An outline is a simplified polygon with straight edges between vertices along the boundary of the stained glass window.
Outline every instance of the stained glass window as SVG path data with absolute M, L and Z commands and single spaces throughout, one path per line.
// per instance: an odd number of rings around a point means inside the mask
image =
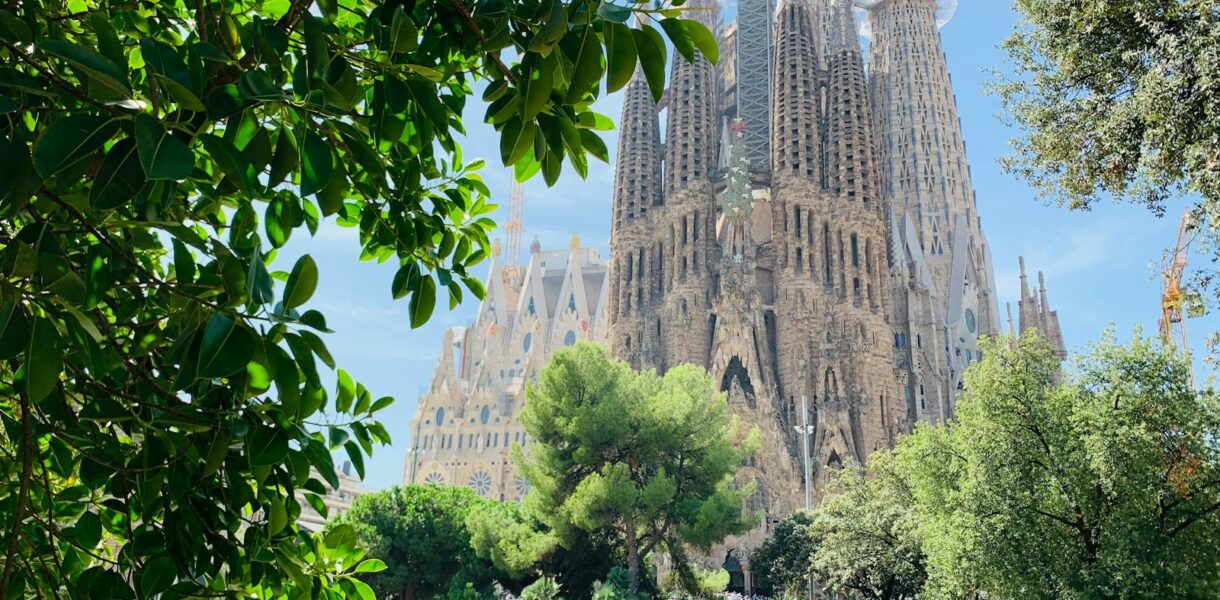
M 469 486 L 480 496 L 487 496 L 490 492 L 492 484 L 491 476 L 486 471 L 478 471 L 473 474 L 469 481 Z

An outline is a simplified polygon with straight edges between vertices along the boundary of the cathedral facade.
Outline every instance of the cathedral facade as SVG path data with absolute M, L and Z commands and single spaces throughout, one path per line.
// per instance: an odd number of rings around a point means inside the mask
M 543 251 L 536 241 L 531 245 L 528 265 L 522 270 L 496 248 L 486 286 L 487 293 L 473 322 L 466 327 L 448 329 L 431 383 L 421 393 L 415 416 L 409 423 L 411 445 L 406 458 L 404 483 L 468 486 L 481 496 L 506 501 L 518 501 L 529 491 L 529 483 L 518 475 L 510 457 L 512 447 L 519 444 L 528 452 L 529 440 L 519 419 L 526 385 L 534 380 L 555 350 L 583 341 L 604 342 L 608 322 L 605 311 L 608 271 L 606 262 L 592 248 L 583 247 L 575 233 L 567 250 Z
M 731 411 L 762 433 L 761 451 L 741 469 L 740 478 L 758 483 L 751 507 L 765 516 L 759 529 L 726 542 L 706 563 L 729 568 L 735 590 L 749 590 L 748 557 L 777 521 L 804 507 L 806 483 L 815 499 L 836 467 L 863 463 L 917 423 L 953 420 L 963 372 L 981 358 L 978 339 L 1000 333 L 993 268 L 976 201 L 939 29 L 952 13 L 951 0 L 740 0 L 735 21 L 724 25 L 708 0 L 691 0 L 691 14 L 718 34 L 722 49 L 719 64 L 675 58 L 663 101 L 656 104 L 641 73 L 626 87 L 615 169 L 609 261 L 574 240 L 567 251 L 544 252 L 535 244 L 523 276 L 496 252 L 484 302 L 471 326 L 448 331 L 434 377 L 412 421 L 405 482 L 468 485 L 481 495 L 516 501 L 529 491 L 508 460 L 512 444 L 530 445 L 518 420 L 525 389 L 555 349 L 583 340 L 600 341 L 635 368 L 665 370 L 686 362 L 706 368 L 728 397 Z M 1063 353 L 1062 335 L 1040 279 L 1039 293 L 1030 292 L 1021 262 L 1020 330 L 1039 329 Z M 862 28 L 870 39 L 867 61 L 859 37 Z
M 804 424 L 809 423 L 810 484 L 816 496 L 835 467 L 863 462 L 917 422 L 952 420 L 963 371 L 979 358 L 978 337 L 999 333 L 991 260 L 976 206 L 954 97 L 937 27 L 949 7 L 936 0 L 780 0 L 740 0 L 736 21 L 725 26 L 707 3 L 691 15 L 721 35 L 721 64 L 674 59 L 667 92 L 658 106 L 639 73 L 628 86 L 621 120 L 613 207 L 607 337 L 614 354 L 637 368 L 662 371 L 685 362 L 706 367 L 728 396 L 732 412 L 763 431 L 763 448 L 741 475 L 759 482 L 755 504 L 771 523 L 804 506 Z M 862 18 L 871 36 L 867 67 L 858 32 Z

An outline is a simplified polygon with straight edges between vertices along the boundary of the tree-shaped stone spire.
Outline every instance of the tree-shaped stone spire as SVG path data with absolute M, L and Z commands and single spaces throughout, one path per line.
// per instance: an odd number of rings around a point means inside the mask
M 734 261 L 741 261 L 749 251 L 750 223 L 753 211 L 753 198 L 749 170 L 750 163 L 746 150 L 743 133 L 746 124 L 739 119 L 730 124 L 731 136 L 730 155 L 725 175 L 726 187 L 721 199 L 721 205 L 727 236 L 725 242 L 725 248 Z

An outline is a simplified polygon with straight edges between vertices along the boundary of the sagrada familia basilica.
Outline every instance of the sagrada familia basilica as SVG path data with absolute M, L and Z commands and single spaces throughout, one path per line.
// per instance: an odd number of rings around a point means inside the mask
M 759 530 L 727 544 L 716 561 L 745 560 L 773 523 L 804 506 L 802 423 L 813 424 L 808 456 L 815 498 L 833 468 L 866 460 L 920 420 L 935 423 L 953 419 L 964 370 L 981 358 L 978 339 L 1001 333 L 992 261 L 978 208 L 939 28 L 952 15 L 952 0 L 762 0 L 740 0 L 733 23 L 723 24 L 705 0 L 692 0 L 703 9 L 689 13 L 718 33 L 722 49 L 720 62 L 673 60 L 668 89 L 660 104 L 654 102 L 641 73 L 627 86 L 619 130 L 609 261 L 573 238 L 570 249 L 545 253 L 535 245 L 522 276 L 494 262 L 486 299 L 471 327 L 448 332 L 435 376 L 411 425 L 406 481 L 469 485 L 481 494 L 513 501 L 529 491 L 508 460 L 511 444 L 529 445 L 517 417 L 526 387 L 554 350 L 581 340 L 600 341 L 635 368 L 664 370 L 685 362 L 705 366 L 727 395 L 733 412 L 763 432 L 762 450 L 740 475 L 759 484 L 753 507 L 766 515 Z M 1057 315 L 1049 308 L 1044 287 L 1031 292 L 1022 265 L 1021 330 L 1035 328 L 1064 351 Z M 862 28 L 869 38 L 867 62 L 859 39 Z

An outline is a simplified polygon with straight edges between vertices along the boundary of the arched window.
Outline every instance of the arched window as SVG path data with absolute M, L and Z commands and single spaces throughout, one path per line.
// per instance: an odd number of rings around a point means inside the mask
M 445 412 L 444 408 L 442 407 L 437 409 L 436 416 L 436 425 L 441 426 L 444 424 Z
M 523 343 L 523 349 L 525 352 L 529 352 L 531 348 L 532 344 L 532 333 L 527 333 L 524 338 Z
M 533 297 L 530 297 L 527 307 L 528 313 L 532 316 L 536 315 L 535 303 Z
M 574 330 L 570 330 L 565 334 L 564 341 L 564 346 L 571 346 L 575 344 L 577 340 Z
M 481 411 L 480 416 L 480 422 L 485 425 L 489 423 L 490 417 L 490 409 L 488 406 L 484 406 Z
M 570 295 L 568 305 L 568 310 L 575 312 L 576 310 L 576 303 L 574 295 Z
M 966 325 L 969 332 L 973 334 L 976 330 L 977 325 L 976 318 L 974 312 L 970 309 L 966 309 L 964 316 Z

